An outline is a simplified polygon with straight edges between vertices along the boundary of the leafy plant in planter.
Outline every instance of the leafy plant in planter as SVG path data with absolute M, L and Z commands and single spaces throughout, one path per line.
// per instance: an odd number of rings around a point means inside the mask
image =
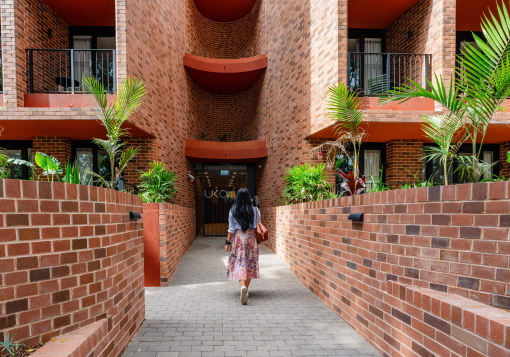
M 126 79 L 119 87 L 113 104 L 108 104 L 108 96 L 104 88 L 103 84 L 94 77 L 90 76 L 83 79 L 84 84 L 87 91 L 94 96 L 98 105 L 97 108 L 99 118 L 106 130 L 107 139 L 96 138 L 92 140 L 106 152 L 110 162 L 110 179 L 93 172 L 87 172 L 92 176 L 102 185 L 109 188 L 118 188 L 121 181 L 122 174 L 128 164 L 135 156 L 140 148 L 129 147 L 125 148 L 121 138 L 128 137 L 128 131 L 122 127 L 132 114 L 138 110 L 143 103 L 143 99 L 146 93 L 146 88 L 143 82 L 133 78 Z
M 321 157 L 323 152 L 326 152 L 326 162 L 328 167 L 333 168 L 337 161 L 337 155 L 340 150 L 347 157 L 352 157 L 352 175 L 349 171 L 346 173 L 342 171 L 342 176 L 345 181 L 347 187 L 352 187 L 352 194 L 357 194 L 365 192 L 364 178 L 360 178 L 359 163 L 359 159 L 362 141 L 365 134 L 362 125 L 365 114 L 363 109 L 364 105 L 362 100 L 356 91 L 351 91 L 343 82 L 333 86 L 329 89 L 328 105 L 327 109 L 331 118 L 336 122 L 334 126 L 335 134 L 338 139 L 334 141 L 328 141 L 316 147 L 312 150 L 312 154 Z M 351 177 L 353 181 L 346 181 Z
M 0 178 L 6 178 L 10 177 L 11 172 L 11 168 L 14 166 L 27 166 L 32 169 L 35 168 L 33 164 L 27 161 L 21 159 L 9 157 L 6 152 L 2 149 L 0 147 Z
M 388 91 L 387 96 L 380 99 L 382 103 L 394 101 L 403 102 L 416 97 L 428 98 L 433 100 L 449 110 L 449 115 L 451 121 L 462 128 L 464 135 L 455 143 L 459 145 L 465 142 L 470 142 L 472 147 L 471 155 L 463 156 L 453 153 L 454 158 L 461 163 L 461 173 L 464 178 L 474 182 L 490 175 L 490 165 L 486 165 L 480 158 L 487 129 L 495 113 L 502 110 L 503 103 L 510 94 L 510 18 L 506 4 L 502 3 L 497 8 L 499 20 L 491 13 L 483 18 L 481 25 L 485 40 L 474 34 L 472 34 L 477 46 L 467 43 L 457 60 L 456 72 L 457 76 L 451 79 L 449 89 L 441 76 L 435 76 L 434 82 L 428 81 L 429 90 L 409 78 L 410 84 Z
M 23 344 L 15 342 L 13 337 L 10 337 L 9 334 L 6 334 L 4 341 L 0 341 L 0 351 L 3 355 L 3 353 L 7 353 L 9 357 L 15 357 L 20 356 L 25 346 Z
M 292 167 L 292 168 L 287 171 L 287 175 L 285 179 L 285 186 L 283 194 L 283 200 L 288 204 L 305 202 L 321 200 L 335 197 L 334 193 L 331 192 L 331 186 L 327 181 L 324 173 L 325 165 L 321 164 L 315 165 L 305 164 Z
M 42 175 L 47 177 L 47 181 L 53 181 L 55 175 L 58 181 L 62 181 L 61 176 L 63 173 L 63 168 L 61 164 L 58 159 L 53 156 L 40 152 L 36 152 L 34 159 L 35 163 L 43 170 Z
M 177 175 L 173 172 L 166 170 L 163 163 L 158 161 L 154 161 L 149 164 L 150 169 L 140 175 L 140 182 L 139 189 L 140 189 L 143 202 L 169 202 L 175 195 L 177 191 L 176 185 Z

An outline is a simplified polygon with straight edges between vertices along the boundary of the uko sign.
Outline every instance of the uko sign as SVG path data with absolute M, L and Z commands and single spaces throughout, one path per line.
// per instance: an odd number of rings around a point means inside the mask
M 228 198 L 235 199 L 236 192 L 234 191 L 220 190 L 216 189 L 213 189 L 209 190 L 204 190 L 204 197 L 208 199 L 210 199 L 214 197 L 217 198 L 224 199 Z

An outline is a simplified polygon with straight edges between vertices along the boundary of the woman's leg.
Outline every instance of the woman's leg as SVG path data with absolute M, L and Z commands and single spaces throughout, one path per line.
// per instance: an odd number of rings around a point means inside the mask
M 240 285 L 241 287 L 244 286 L 248 287 L 246 281 L 247 280 L 239 280 Z
M 245 285 L 248 289 L 251 282 L 251 279 L 246 279 L 245 281 Z

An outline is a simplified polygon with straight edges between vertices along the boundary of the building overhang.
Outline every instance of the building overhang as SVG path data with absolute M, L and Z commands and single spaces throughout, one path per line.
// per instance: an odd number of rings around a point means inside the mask
M 380 0 L 376 1 L 362 0 L 348 0 L 348 28 L 367 29 L 386 29 L 396 20 L 400 17 L 410 8 L 416 4 L 420 0 Z
M 375 142 L 384 143 L 393 140 L 403 139 L 406 140 L 419 140 L 425 142 L 430 142 L 424 135 L 422 128 L 423 122 L 406 122 L 384 121 L 378 122 L 368 122 L 362 125 L 365 132 L 364 142 Z M 507 123 L 499 123 L 495 122 L 488 127 L 484 143 L 489 144 L 498 144 L 510 141 L 510 125 Z M 334 124 L 307 137 L 308 140 L 333 140 L 336 138 Z
M 238 142 L 228 142 L 206 141 L 187 139 L 185 147 L 185 156 L 192 161 L 201 162 L 214 162 L 237 163 L 254 163 L 266 159 L 268 155 L 267 145 L 265 140 L 258 140 Z
M 111 27 L 115 26 L 116 17 L 115 12 L 115 0 L 42 0 L 69 26 L 106 26 Z
M 469 6 L 457 0 L 456 13 L 456 31 L 481 31 L 481 20 L 484 15 L 490 17 L 490 10 L 498 18 L 497 4 L 502 2 L 495 0 L 484 0 L 470 1 Z
M 64 137 L 73 140 L 89 140 L 96 137 L 106 139 L 106 132 L 99 120 L 81 119 L 76 119 L 72 120 L 68 119 L 38 120 L 23 120 L 0 120 L 0 140 L 31 140 L 35 137 L 41 136 L 60 137 Z M 151 137 L 153 136 L 131 123 L 127 123 L 124 127 L 132 137 Z
M 59 107 L 62 108 L 77 108 L 96 107 L 97 103 L 93 95 L 89 94 L 43 93 L 26 93 L 24 96 L 24 107 L 55 108 Z M 115 94 L 108 94 L 108 102 L 111 103 L 115 100 Z
M 193 0 L 199 12 L 208 19 L 217 22 L 233 22 L 241 19 L 248 15 L 257 0 Z
M 260 55 L 246 58 L 232 59 L 225 59 L 209 58 L 197 56 L 185 52 L 183 59 L 183 64 L 192 80 L 199 86 L 208 91 L 216 93 L 234 93 L 244 91 L 251 88 L 267 67 L 268 61 L 267 55 Z

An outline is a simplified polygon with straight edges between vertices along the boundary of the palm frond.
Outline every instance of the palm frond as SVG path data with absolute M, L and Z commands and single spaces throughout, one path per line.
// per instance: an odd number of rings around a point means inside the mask
M 116 98 L 114 104 L 116 111 L 116 116 L 119 121 L 119 128 L 129 117 L 129 116 L 139 109 L 143 102 L 143 99 L 146 93 L 146 88 L 144 82 L 138 80 L 134 78 L 127 78 L 121 85 L 118 90 Z
M 121 173 L 125 170 L 125 169 L 128 164 L 136 155 L 139 152 L 140 148 L 136 147 L 129 147 L 122 151 L 122 152 L 120 157 L 118 166 L 120 174 Z
M 331 118 L 337 122 L 337 127 L 341 130 L 356 134 L 359 129 L 365 114 L 363 110 L 363 101 L 356 92 L 351 92 L 345 84 L 340 83 L 329 88 L 329 95 L 327 103 L 328 105 L 327 109 Z

